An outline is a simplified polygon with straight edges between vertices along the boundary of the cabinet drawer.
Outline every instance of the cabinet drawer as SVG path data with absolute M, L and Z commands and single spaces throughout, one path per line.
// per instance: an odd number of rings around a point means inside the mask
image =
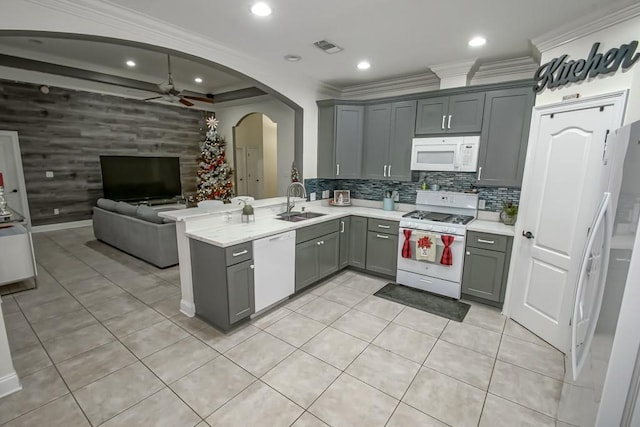
M 493 250 L 502 252 L 506 251 L 508 237 L 506 236 L 488 233 L 477 232 L 473 231 L 468 231 L 466 245 L 470 247 Z
M 318 224 L 301 228 L 296 231 L 296 244 L 302 243 L 321 236 L 335 232 L 339 232 L 339 220 L 335 219 Z
M 371 231 L 384 233 L 396 235 L 398 234 L 399 225 L 399 221 L 376 219 L 371 219 L 371 217 L 368 221 L 368 230 Z
M 247 242 L 232 246 L 225 249 L 226 255 L 226 265 L 228 266 L 252 259 L 252 241 Z

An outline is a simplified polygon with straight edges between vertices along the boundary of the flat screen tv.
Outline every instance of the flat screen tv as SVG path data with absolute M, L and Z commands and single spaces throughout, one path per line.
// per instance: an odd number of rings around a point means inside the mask
M 120 201 L 136 201 L 174 198 L 181 195 L 180 166 L 178 157 L 115 156 L 100 156 L 104 198 Z

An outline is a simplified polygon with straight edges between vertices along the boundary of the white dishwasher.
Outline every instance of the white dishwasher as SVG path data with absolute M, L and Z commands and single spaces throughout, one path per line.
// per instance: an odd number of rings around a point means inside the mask
M 255 312 L 257 313 L 294 293 L 295 289 L 295 230 L 252 241 L 253 243 L 254 278 L 255 300 Z

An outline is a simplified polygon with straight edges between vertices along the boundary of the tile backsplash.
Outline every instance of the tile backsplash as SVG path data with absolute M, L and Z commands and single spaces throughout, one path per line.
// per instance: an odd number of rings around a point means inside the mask
M 308 193 L 315 192 L 319 200 L 322 190 L 330 190 L 332 198 L 333 190 L 344 189 L 350 190 L 352 198 L 371 200 L 382 200 L 385 190 L 394 190 L 399 192 L 399 202 L 404 203 L 415 204 L 416 190 L 420 189 L 422 181 L 426 178 L 428 185 L 439 184 L 442 191 L 454 191 L 461 192 L 472 188 L 476 180 L 476 173 L 460 172 L 412 172 L 412 181 L 398 181 L 355 179 L 327 179 L 317 178 L 303 180 Z M 478 187 L 479 200 L 485 200 L 485 210 L 497 212 L 501 210 L 504 202 L 519 203 L 520 195 L 520 188 L 490 187 Z

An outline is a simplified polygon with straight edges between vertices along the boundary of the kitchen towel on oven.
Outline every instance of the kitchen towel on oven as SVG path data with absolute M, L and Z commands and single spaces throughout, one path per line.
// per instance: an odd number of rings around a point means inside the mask
M 436 258 L 436 245 L 437 237 L 432 233 L 416 233 L 416 260 L 420 260 L 432 262 L 435 262 Z
M 412 232 L 412 230 L 406 229 L 403 232 L 405 239 L 402 250 L 402 257 L 410 259 L 411 257 L 411 247 L 410 240 Z
M 445 246 L 442 255 L 440 263 L 444 265 L 453 265 L 453 259 L 452 252 L 450 246 L 454 241 L 456 237 L 449 235 L 442 235 L 441 238 Z

